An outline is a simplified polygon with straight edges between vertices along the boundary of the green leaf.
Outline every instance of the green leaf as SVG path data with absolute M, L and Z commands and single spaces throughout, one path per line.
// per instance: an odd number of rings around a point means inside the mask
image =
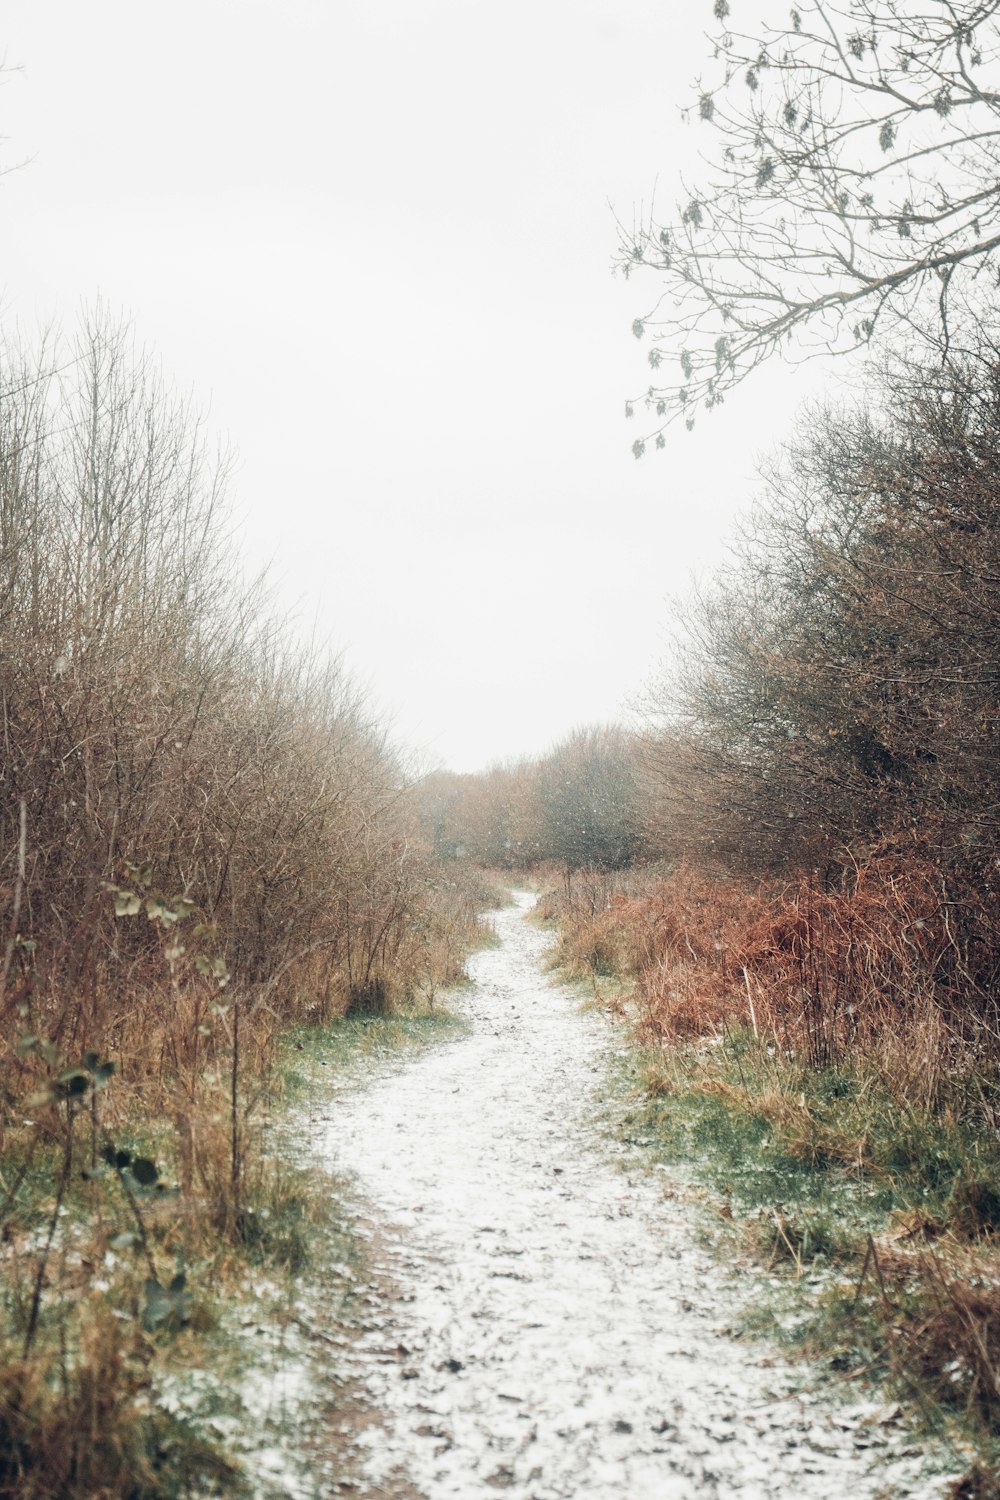
M 141 1186 L 151 1186 L 156 1183 L 160 1175 L 155 1163 L 148 1158 L 136 1157 L 131 1161 L 130 1168 L 131 1174 Z
M 16 1044 L 16 1049 L 17 1055 L 22 1057 L 26 1055 L 37 1048 L 40 1040 L 38 1036 L 33 1034 L 25 1034 L 18 1038 Z
M 115 917 L 133 916 L 138 914 L 141 909 L 141 902 L 138 895 L 128 889 L 118 889 L 115 894 Z
M 164 1289 L 156 1279 L 148 1278 L 144 1285 L 146 1303 L 143 1314 L 143 1325 L 148 1331 L 152 1331 L 169 1320 L 181 1325 L 189 1320 L 191 1309 L 191 1297 L 185 1290 L 186 1281 L 183 1273 L 173 1278 L 168 1289 Z
M 94 1051 L 88 1051 L 83 1055 L 82 1066 L 92 1073 L 97 1069 L 99 1062 L 99 1054 Z
M 144 1291 L 146 1300 L 142 1319 L 143 1327 L 148 1331 L 152 1332 L 171 1315 L 172 1303 L 164 1289 L 157 1280 L 150 1278 L 144 1282 Z
M 172 1294 L 172 1311 L 177 1321 L 182 1324 L 188 1322 L 191 1313 L 192 1303 L 192 1296 L 184 1290 Z
M 109 1242 L 109 1248 L 118 1251 L 131 1248 L 139 1242 L 139 1236 L 133 1231 L 124 1231 L 114 1236 Z

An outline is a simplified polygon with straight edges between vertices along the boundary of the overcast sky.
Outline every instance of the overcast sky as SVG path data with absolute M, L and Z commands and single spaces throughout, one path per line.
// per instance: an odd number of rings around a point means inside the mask
M 128 314 L 171 378 L 211 406 L 211 423 L 240 453 L 235 487 L 250 564 L 272 558 L 276 587 L 304 624 L 331 638 L 393 716 L 399 737 L 456 770 L 543 749 L 574 725 L 614 717 L 647 678 L 661 651 L 667 598 L 717 557 L 731 518 L 750 494 L 754 454 L 782 434 L 809 375 L 772 371 L 699 426 L 636 464 L 623 403 L 646 388 L 650 373 L 629 325 L 654 299 L 654 286 L 612 278 L 615 224 L 643 200 L 671 201 L 698 134 L 679 118 L 705 54 L 711 4 L 601 0 L 182 0 L 156 7 L 123 0 L 14 0 L 3 8 L 8 76 L 0 104 L 7 162 L 31 159 L 0 182 L 5 230 L 0 289 L 5 326 L 72 321 L 99 296 Z

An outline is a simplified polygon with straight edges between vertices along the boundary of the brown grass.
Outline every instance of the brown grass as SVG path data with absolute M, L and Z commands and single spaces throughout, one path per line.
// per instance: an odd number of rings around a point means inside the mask
M 1000 1040 L 992 991 L 1000 917 L 995 894 L 964 887 L 932 865 L 885 854 L 855 867 L 851 879 L 829 889 L 806 875 L 793 883 L 758 885 L 703 875 L 684 867 L 663 877 L 640 873 L 602 880 L 599 892 L 578 874 L 574 890 L 553 901 L 562 925 L 561 960 L 579 973 L 622 976 L 634 981 L 634 1001 L 643 1032 L 651 1041 L 688 1040 L 747 1027 L 760 1039 L 820 1066 L 855 1056 L 876 1057 L 895 1094 L 929 1109 L 942 1104 L 948 1080 L 995 1055 Z
M 295 1022 L 318 1023 L 360 1008 L 383 1011 L 432 1002 L 477 937 L 475 898 L 456 870 L 446 879 L 422 831 L 412 779 L 375 714 L 334 657 L 301 648 L 292 629 L 273 617 L 261 580 L 244 581 L 233 555 L 224 461 L 212 457 L 198 415 L 172 393 L 128 332 L 98 312 L 67 347 L 30 356 L 6 347 L 0 381 L 0 893 L 0 1347 L 0 1494 L 70 1498 L 165 1495 L 188 1454 L 209 1493 L 213 1456 L 163 1432 L 144 1373 L 172 1321 L 187 1328 L 232 1268 L 267 1240 L 257 1213 L 280 1197 L 280 1178 L 260 1150 L 262 1122 L 274 1101 L 275 1042 Z M 180 1259 L 201 1269 L 191 1309 L 183 1300 L 150 1330 L 147 1281 L 168 1288 Z M 98 1289 L 109 1243 L 125 1234 L 109 1292 Z

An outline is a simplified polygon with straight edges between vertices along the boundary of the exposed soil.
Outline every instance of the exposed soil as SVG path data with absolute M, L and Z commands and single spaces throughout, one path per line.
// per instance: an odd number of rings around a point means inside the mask
M 348 1372 L 383 1419 L 371 1426 L 345 1410 L 342 1437 L 352 1448 L 349 1475 L 329 1493 L 467 1500 L 505 1493 L 519 1500 L 706 1500 L 711 1497 L 940 1496 L 944 1484 L 923 1475 L 921 1456 L 874 1406 L 846 1406 L 797 1388 L 798 1377 L 762 1345 L 740 1342 L 726 1330 L 735 1313 L 733 1281 L 698 1242 L 697 1215 L 661 1174 L 644 1171 L 634 1151 L 609 1139 L 594 1122 L 614 1037 L 608 1023 L 542 974 L 548 936 L 523 918 L 535 899 L 524 893 L 495 919 L 501 946 L 478 953 L 468 965 L 474 983 L 461 1002 L 472 1026 L 465 1036 L 411 1059 L 374 1063 L 369 1080 L 338 1094 L 315 1125 L 317 1146 L 329 1161 L 354 1174 L 372 1231 L 371 1319 L 347 1353 Z

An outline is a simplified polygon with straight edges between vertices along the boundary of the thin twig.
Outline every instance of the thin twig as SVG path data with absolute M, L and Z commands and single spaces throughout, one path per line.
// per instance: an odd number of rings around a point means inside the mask
M 19 804 L 19 830 L 17 870 L 8 936 L 0 976 L 0 1004 L 5 994 L 18 937 L 18 927 L 26 875 L 26 853 L 27 809 L 26 800 L 21 798 Z

